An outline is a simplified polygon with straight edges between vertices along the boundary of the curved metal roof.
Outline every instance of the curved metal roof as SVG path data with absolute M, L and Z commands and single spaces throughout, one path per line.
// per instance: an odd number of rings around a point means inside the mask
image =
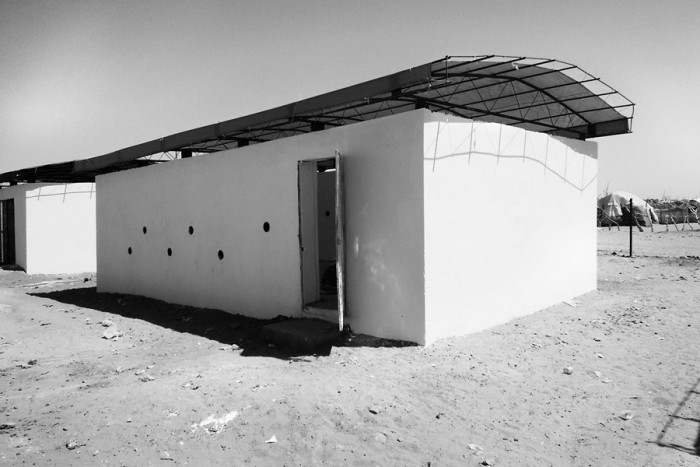
M 158 162 L 152 157 L 173 152 L 187 155 L 209 153 L 386 116 L 420 108 L 424 108 L 470 119 L 501 123 L 539 132 L 579 139 L 586 139 L 630 132 L 634 109 L 633 103 L 599 79 L 571 64 L 550 59 L 484 55 L 449 57 L 356 85 L 258 113 L 182 132 L 99 156 L 67 163 L 53 164 L 1 174 L 0 182 L 66 182 L 94 180 L 95 175 Z

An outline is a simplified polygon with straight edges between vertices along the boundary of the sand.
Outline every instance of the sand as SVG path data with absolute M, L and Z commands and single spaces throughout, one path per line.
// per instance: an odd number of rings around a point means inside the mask
M 139 297 L 95 293 L 95 276 L 31 276 L 15 271 L 0 271 L 0 465 L 227 465 L 281 466 L 308 465 L 406 466 L 551 465 L 639 466 L 700 465 L 700 277 L 700 229 L 635 233 L 641 256 L 628 258 L 628 230 L 599 230 L 599 290 L 477 334 L 442 340 L 427 348 L 355 335 L 316 354 L 295 354 L 262 341 L 260 322 L 219 312 L 172 305 Z

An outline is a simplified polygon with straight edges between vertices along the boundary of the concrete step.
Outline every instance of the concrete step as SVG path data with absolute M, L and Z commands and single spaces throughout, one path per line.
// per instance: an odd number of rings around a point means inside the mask
M 262 328 L 263 337 L 267 341 L 280 347 L 284 347 L 296 350 L 309 351 L 324 346 L 330 345 L 339 339 L 340 335 L 338 325 L 330 322 L 318 319 L 291 319 L 267 325 Z

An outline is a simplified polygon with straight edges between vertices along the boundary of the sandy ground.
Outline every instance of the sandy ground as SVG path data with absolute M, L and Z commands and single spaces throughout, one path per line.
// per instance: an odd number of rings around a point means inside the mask
M 600 230 L 599 291 L 477 334 L 444 340 L 426 348 L 354 335 L 316 355 L 297 355 L 269 346 L 261 339 L 260 322 L 214 311 L 189 308 L 131 296 L 96 294 L 94 276 L 28 276 L 20 272 L 0 271 L 0 465 L 269 465 L 448 466 L 493 465 L 700 466 L 700 231 L 646 231 L 637 237 L 641 257 L 627 258 L 628 231 Z M 104 338 L 105 331 L 119 337 Z

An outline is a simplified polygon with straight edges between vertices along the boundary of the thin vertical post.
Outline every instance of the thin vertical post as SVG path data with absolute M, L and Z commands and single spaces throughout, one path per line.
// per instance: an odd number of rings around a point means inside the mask
M 633 227 L 634 221 L 633 204 L 633 200 L 634 199 L 630 198 L 629 207 L 630 211 L 630 215 L 629 246 L 629 253 L 630 259 L 633 255 Z

